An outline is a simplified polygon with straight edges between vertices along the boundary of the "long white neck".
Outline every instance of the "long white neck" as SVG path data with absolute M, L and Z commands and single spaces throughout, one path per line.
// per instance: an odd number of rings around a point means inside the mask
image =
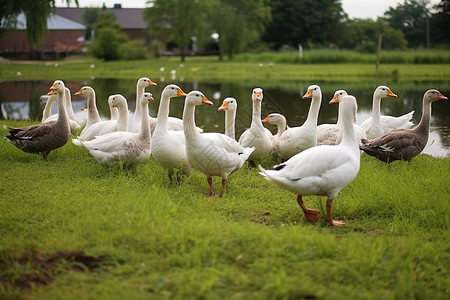
M 261 101 L 257 100 L 254 100 L 253 102 L 252 115 L 252 119 L 251 128 L 257 127 L 259 128 L 263 128 L 263 126 L 261 120 Z
M 304 124 L 305 124 L 316 127 L 317 125 L 318 118 L 321 102 L 321 97 L 323 96 L 319 95 L 321 96 L 314 96 L 312 97 L 312 101 L 310 107 L 307 118 Z
M 117 128 L 116 126 L 117 131 L 127 131 L 128 129 L 128 106 L 126 102 L 127 101 L 120 101 L 119 105 L 118 106 L 118 111 Z
M 342 131 L 342 139 L 339 145 L 342 145 L 352 149 L 356 153 L 360 154 L 358 144 L 354 128 L 354 112 L 351 106 L 351 103 L 339 103 L 339 116 L 341 116 L 341 124 L 340 124 Z
M 136 94 L 135 111 L 135 115 L 141 116 L 141 107 L 140 100 L 142 95 L 145 91 L 145 87 L 141 87 L 138 82 L 136 89 Z
M 195 119 L 195 105 L 187 103 L 186 102 L 184 107 L 183 114 L 183 128 L 186 140 L 194 138 L 197 136 L 201 136 L 199 132 L 196 128 Z
M 278 123 L 277 121 L 277 132 L 276 137 L 280 137 L 285 130 L 286 130 L 287 124 L 286 119 L 282 118 L 281 117 Z
M 99 114 L 97 109 L 96 102 L 95 92 L 93 90 L 92 92 L 88 94 L 87 100 L 88 118 L 86 125 L 86 127 L 88 127 L 97 122 L 101 121 Z
M 67 88 L 66 87 L 64 96 L 65 100 L 65 104 L 69 119 L 76 122 L 76 119 L 75 114 L 73 110 L 71 99 L 71 94 L 69 89 Z
M 373 96 L 372 115 L 372 126 L 375 125 L 381 126 L 380 110 L 381 102 L 381 97 L 374 94 Z
M 57 102 L 58 96 L 56 95 L 53 95 L 49 96 L 45 105 L 43 112 L 42 122 L 43 122 L 48 118 L 51 116 L 51 109 L 52 105 L 56 100 Z
M 235 123 L 236 111 L 234 110 L 231 111 L 227 110 L 225 112 L 225 134 L 233 139 L 235 139 Z
M 139 103 L 139 106 L 141 106 L 141 127 L 138 134 L 139 134 L 142 139 L 149 140 L 151 137 L 149 121 L 149 112 L 148 103 Z
M 169 97 L 164 93 L 162 93 L 162 94 L 158 111 L 157 116 L 157 122 L 156 126 L 155 131 L 158 130 L 158 131 L 162 130 L 167 131 L 169 113 L 170 105 L 170 97 Z

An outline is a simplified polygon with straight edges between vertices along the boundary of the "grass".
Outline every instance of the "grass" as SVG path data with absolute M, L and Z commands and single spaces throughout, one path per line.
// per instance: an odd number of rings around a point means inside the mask
M 395 81 L 446 80 L 450 79 L 450 51 L 394 52 L 383 52 L 386 56 L 387 63 L 382 62 L 377 72 L 375 68 L 375 60 L 373 55 L 366 55 L 348 51 L 315 51 L 311 50 L 305 52 L 305 61 L 300 63 L 297 52 L 279 53 L 241 54 L 231 61 L 218 62 L 217 57 L 189 57 L 181 66 L 179 58 L 175 57 L 134 61 L 104 62 L 87 58 L 68 59 L 56 62 L 17 62 L 13 61 L 7 64 L 3 64 L 0 70 L 0 80 L 41 80 L 45 77 L 49 80 L 61 79 L 66 80 L 84 80 L 92 78 L 108 78 L 135 79 L 141 76 L 147 76 L 156 80 L 162 77 L 169 78 L 171 70 L 176 70 L 177 78 L 183 78 L 193 81 L 258 83 L 267 86 L 295 80 L 310 81 L 343 81 L 350 83 L 372 80 Z M 162 66 L 165 71 L 160 71 Z M 16 76 L 19 71 L 21 76 Z
M 346 220 L 347 225 L 341 228 L 331 228 L 324 222 L 325 202 L 324 197 L 305 197 L 306 204 L 321 211 L 317 225 L 307 223 L 292 194 L 263 179 L 255 169 L 246 165 L 231 176 L 223 198 L 205 199 L 208 189 L 204 175 L 195 171 L 179 185 L 169 184 L 165 173 L 152 158 L 144 164 L 129 167 L 118 163 L 109 168 L 98 165 L 88 153 L 70 143 L 50 154 L 48 163 L 36 155 L 24 153 L 5 142 L 0 142 L 0 153 L 2 181 L 0 189 L 0 298 L 5 299 L 203 299 L 448 299 L 450 282 L 450 232 L 448 171 L 450 167 L 450 158 L 435 158 L 425 155 L 418 156 L 410 162 L 395 162 L 389 165 L 363 154 L 359 175 L 336 198 L 333 212 L 336 219 Z M 71 256 L 54 263 L 56 253 L 79 250 L 98 261 L 97 265 L 75 262 Z M 268 157 L 262 164 L 268 168 L 277 161 Z M 8 121 L 12 127 L 31 123 Z M 42 262 L 56 264 L 52 268 L 44 267 Z M 221 181 L 216 178 L 214 182 L 218 189 Z

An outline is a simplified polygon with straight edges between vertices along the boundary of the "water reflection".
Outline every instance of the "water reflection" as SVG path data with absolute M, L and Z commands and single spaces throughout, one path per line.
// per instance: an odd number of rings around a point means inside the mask
M 236 98 L 238 102 L 238 110 L 236 120 L 236 135 L 238 136 L 250 125 L 252 109 L 251 98 L 251 92 L 256 85 L 249 83 L 238 83 L 232 82 L 218 83 L 188 82 L 167 80 L 157 81 L 158 85 L 154 87 L 149 87 L 145 90 L 153 93 L 155 100 L 149 107 L 151 116 L 156 117 L 162 90 L 169 83 L 176 83 L 186 92 L 196 89 L 201 90 L 214 104 L 214 108 L 207 106 L 197 107 L 196 121 L 198 126 L 202 126 L 205 131 L 224 131 L 224 113 L 216 111 L 223 99 L 230 96 Z M 52 81 L 18 81 L 0 83 L 0 99 L 3 119 L 22 119 L 41 120 L 44 103 L 39 103 L 39 96 L 48 92 Z M 310 101 L 300 98 L 305 93 L 309 83 L 289 81 L 260 87 L 264 89 L 264 98 L 262 106 L 262 118 L 275 111 L 286 116 L 289 126 L 300 126 L 307 117 Z M 414 123 L 419 124 L 422 110 L 422 98 L 425 91 L 430 88 L 438 88 L 445 96 L 450 96 L 449 82 L 441 81 L 439 82 L 416 82 L 394 83 L 387 85 L 400 97 L 383 99 L 381 106 L 382 114 L 398 116 L 408 112 L 414 109 Z M 372 95 L 375 87 L 385 82 L 363 83 L 328 82 L 313 82 L 322 86 L 323 98 L 318 123 L 336 123 L 338 105 L 328 103 L 337 89 L 345 89 L 357 98 L 359 107 L 356 123 L 361 124 L 367 117 L 371 116 L 372 102 Z M 96 92 L 98 109 L 103 118 L 109 118 L 109 111 L 107 100 L 109 95 L 117 93 L 124 95 L 128 101 L 130 110 L 134 112 L 136 96 L 136 81 L 121 79 L 94 79 L 87 82 L 66 82 L 67 86 L 72 90 L 72 95 L 84 85 L 92 86 Z M 433 104 L 431 124 L 431 131 L 429 143 L 424 152 L 437 156 L 448 156 L 450 144 L 450 101 L 440 101 Z M 170 110 L 172 116 L 181 117 L 185 98 L 172 98 Z M 79 96 L 71 96 L 75 112 L 86 106 L 86 100 Z M 269 130 L 275 132 L 276 128 L 268 125 Z M 56 113 L 56 107 L 52 107 L 52 113 Z

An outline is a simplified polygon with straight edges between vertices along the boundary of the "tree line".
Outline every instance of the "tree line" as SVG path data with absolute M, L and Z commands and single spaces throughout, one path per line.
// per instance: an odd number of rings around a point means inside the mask
M 157 38 L 152 44 L 153 48 L 160 49 L 169 43 L 175 44 L 180 51 L 182 61 L 192 48 L 216 48 L 221 61 L 225 55 L 230 59 L 235 55 L 244 51 L 278 50 L 282 49 L 297 48 L 300 44 L 304 48 L 326 48 L 349 49 L 365 52 L 375 52 L 379 35 L 383 36 L 383 49 L 391 50 L 424 47 L 447 47 L 450 43 L 450 0 L 441 0 L 438 5 L 432 6 L 429 0 L 406 0 L 394 7 L 390 7 L 378 20 L 366 19 L 350 19 L 343 9 L 340 0 L 166 0 L 149 0 L 143 14 L 150 34 Z M 91 53 L 106 60 L 125 59 L 120 53 L 126 53 L 132 50 L 142 56 L 140 48 L 144 48 L 144 44 L 134 41 L 129 41 L 121 32 L 117 22 L 99 9 L 87 8 L 83 16 L 88 38 L 92 28 L 95 28 L 95 41 L 91 47 Z M 55 7 L 55 0 L 5 0 L 0 3 L 0 16 L 2 20 L 0 34 L 13 25 L 14 18 L 19 12 L 24 12 L 27 19 L 27 33 L 32 47 L 37 45 L 44 35 L 47 16 Z M 107 45 L 113 42 L 125 49 L 117 53 L 108 53 Z M 68 4 L 73 1 L 65 0 Z

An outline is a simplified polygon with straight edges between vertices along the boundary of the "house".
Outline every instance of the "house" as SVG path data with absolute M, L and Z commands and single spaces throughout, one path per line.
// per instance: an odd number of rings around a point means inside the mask
M 84 41 L 85 30 L 85 26 L 80 23 L 76 22 L 56 14 L 51 14 L 47 21 L 47 32 L 41 43 L 38 44 L 35 54 L 37 58 L 46 59 L 69 55 L 72 53 L 80 53 L 82 49 L 82 45 Z M 26 28 L 26 19 L 24 14 L 19 14 L 17 18 L 17 23 L 16 30 L 11 30 L 6 32 L 4 37 L 0 41 L 0 55 L 5 57 L 26 58 L 30 55 L 31 49 L 27 39 Z

